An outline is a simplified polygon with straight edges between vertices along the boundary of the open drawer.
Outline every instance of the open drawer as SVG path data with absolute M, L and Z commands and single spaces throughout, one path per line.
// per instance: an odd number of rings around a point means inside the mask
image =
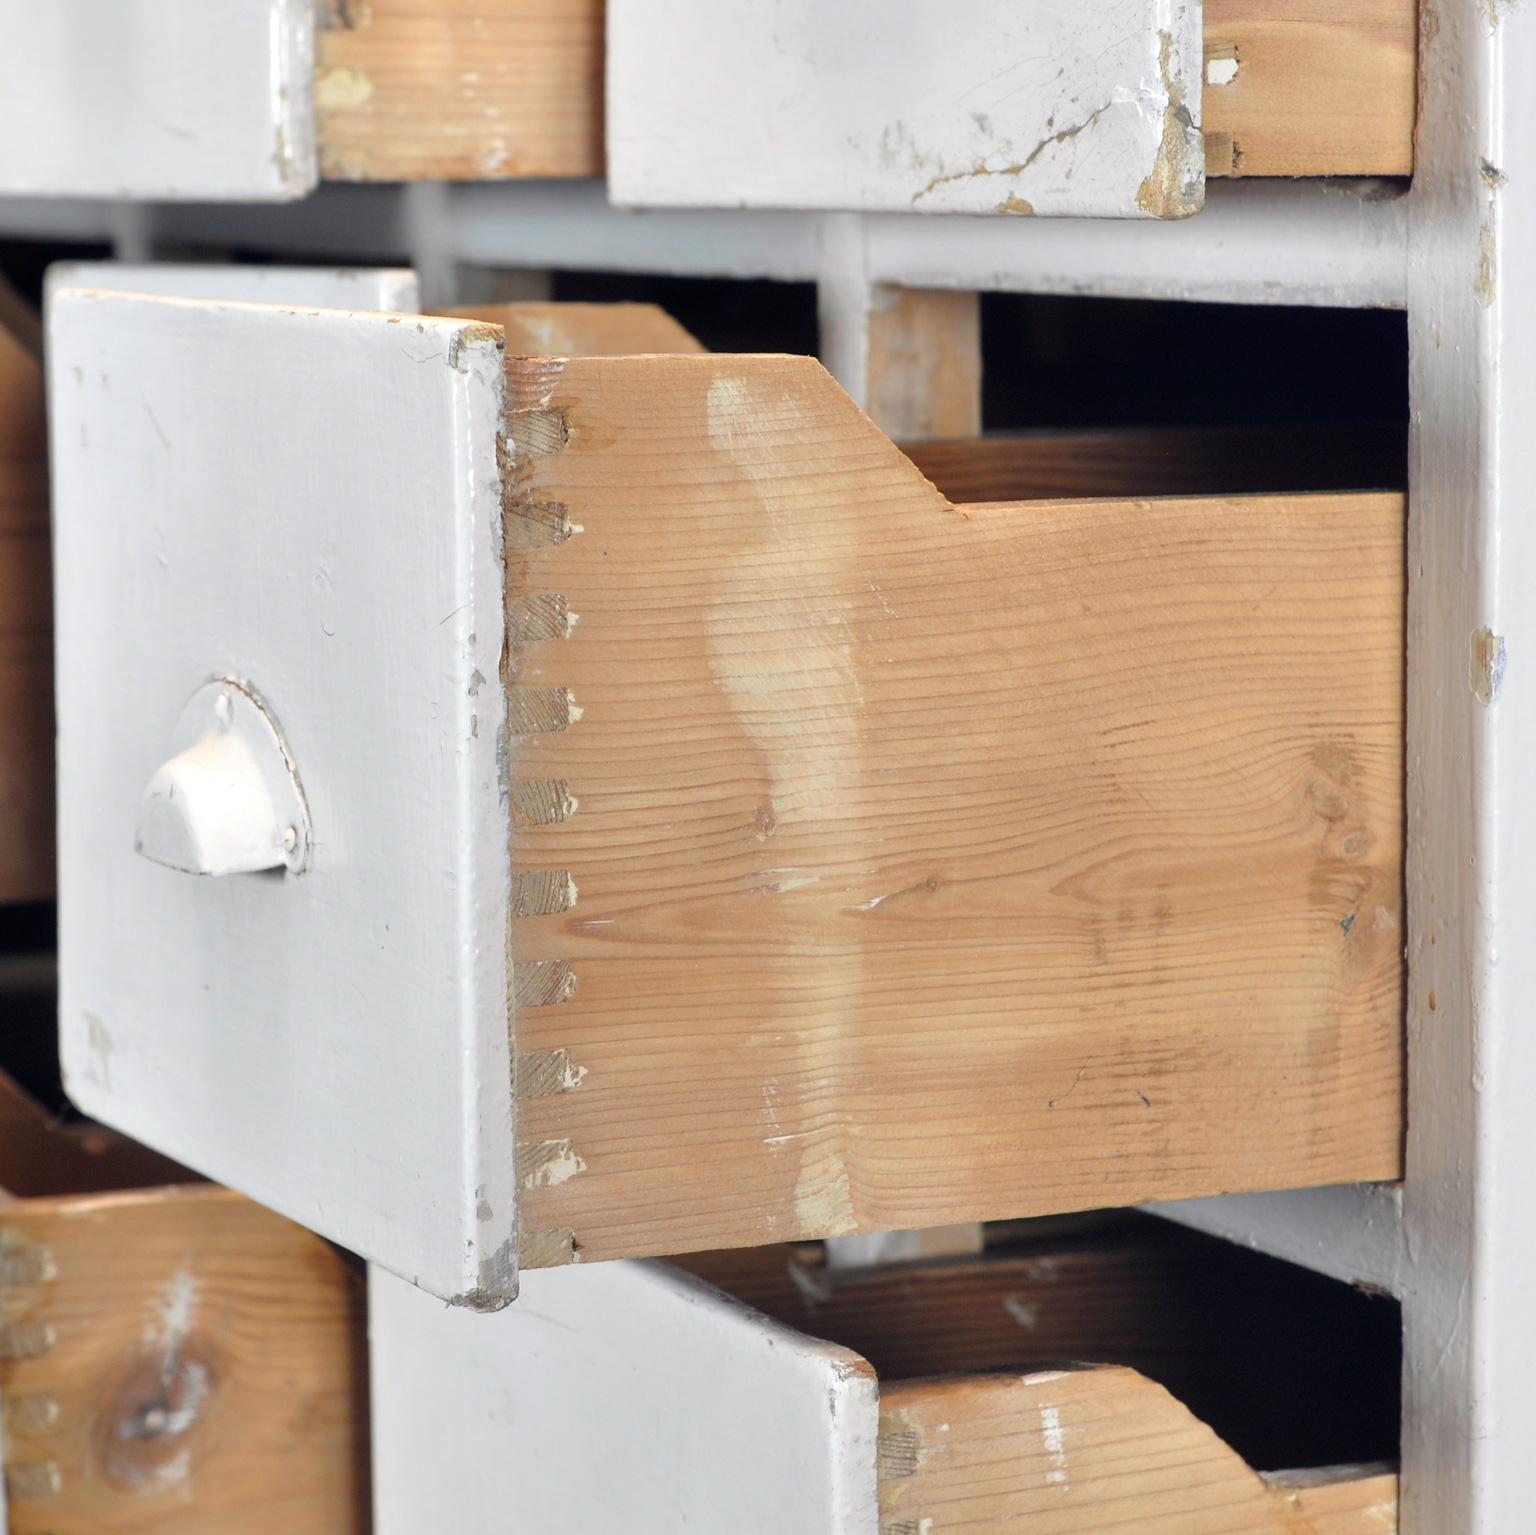
M 1001 1535 L 1020 1528 L 1043 1535 L 1098 1535 L 1135 1528 L 1151 1535 L 1382 1535 L 1396 1528 L 1397 1315 L 1393 1305 L 1210 1240 L 1116 1224 L 1043 1236 L 966 1261 L 863 1271 L 828 1270 L 815 1248 L 776 1248 L 692 1260 L 714 1289 L 669 1264 L 625 1263 L 528 1276 L 526 1303 L 490 1320 L 451 1312 L 376 1268 L 370 1283 L 377 1530 L 386 1535 L 442 1526 L 637 1532 L 814 1530 L 827 1535 Z
M 1179 218 L 1200 209 L 1207 175 L 1406 175 L 1411 171 L 1416 82 L 1417 8 L 1413 0 L 1355 0 L 1331 7 L 1303 0 L 1097 0 L 1068 6 L 1002 0 L 890 0 L 879 6 L 829 7 L 802 0 L 610 0 L 608 22 L 608 145 L 610 186 L 617 202 L 643 206 L 791 207 L 865 210 Z
M 808 358 L 756 356 L 504 357 L 501 328 L 483 321 L 294 311 L 64 292 L 53 301 L 51 347 L 59 564 L 63 1048 L 71 1093 L 86 1109 L 443 1295 L 494 1307 L 529 1267 L 1397 1175 L 1400 1170 L 1403 504 L 1396 494 L 951 505 Z

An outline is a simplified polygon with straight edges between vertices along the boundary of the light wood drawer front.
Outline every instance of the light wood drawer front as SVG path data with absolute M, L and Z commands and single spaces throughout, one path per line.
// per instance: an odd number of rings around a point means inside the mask
M 375 1507 L 379 1535 L 405 1535 L 433 1516 L 472 1529 L 495 1517 L 593 1535 L 621 1523 L 637 1535 L 695 1527 L 755 1534 L 793 1527 L 841 1535 L 1000 1535 L 1018 1525 L 1062 1535 L 1137 1529 L 1164 1535 L 1380 1535 L 1396 1528 L 1396 1477 L 1389 1465 L 1312 1462 L 1316 1469 L 1259 1474 L 1215 1425 L 1230 1421 L 1260 1455 L 1304 1444 L 1326 1457 L 1364 1442 L 1342 1413 L 1332 1413 L 1333 1434 L 1287 1427 L 1327 1403 L 1329 1364 L 1284 1358 L 1381 1305 L 1314 1278 L 1305 1312 L 1278 1292 L 1270 1310 L 1239 1317 L 1264 1291 L 1260 1280 L 1241 1281 L 1218 1252 L 1203 1284 L 1190 1255 L 1113 1240 L 1102 1248 L 1073 1242 L 964 1263 L 837 1275 L 812 1253 L 773 1248 L 752 1256 L 745 1270 L 712 1254 L 692 1261 L 723 1288 L 713 1291 L 668 1264 L 622 1263 L 528 1276 L 527 1305 L 484 1320 L 450 1312 L 378 1269 L 370 1285 L 375 1406 Z M 1352 1374 L 1355 1410 L 1384 1373 L 1375 1360 Z M 1041 1365 L 1062 1347 L 1099 1364 Z M 1205 1402 L 1208 1425 L 1175 1383 L 1187 1383 Z M 1142 1357 L 1150 1374 L 1119 1360 Z M 767 1302 L 767 1317 L 741 1303 Z
M 72 1094 L 93 1113 L 418 1281 L 477 1307 L 504 1303 L 523 1268 L 1251 1190 L 1397 1177 L 1400 1170 L 1403 503 L 1396 493 L 951 505 L 809 359 L 695 354 L 504 361 L 490 321 L 325 314 L 64 294 L 53 312 L 58 442 L 92 445 L 60 456 L 63 851 L 64 1054 Z M 303 794 L 303 825 L 273 825 L 270 870 L 198 879 L 133 852 L 146 784 L 174 751 L 177 714 L 211 675 L 266 705 Z

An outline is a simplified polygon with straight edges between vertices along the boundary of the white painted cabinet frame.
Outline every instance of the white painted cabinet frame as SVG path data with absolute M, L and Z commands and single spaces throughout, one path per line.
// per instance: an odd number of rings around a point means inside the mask
M 1340 1274 L 1389 1284 L 1402 1295 L 1407 1336 L 1402 1528 L 1409 1535 L 1506 1535 L 1528 1524 L 1527 1447 L 1536 1431 L 1528 1368 L 1536 1346 L 1527 1282 L 1536 1251 L 1531 1232 L 1531 1094 L 1536 1085 L 1536 1038 L 1523 1022 L 1526 999 L 1536 994 L 1536 882 L 1530 874 L 1536 827 L 1525 779 L 1536 742 L 1536 615 L 1536 526 L 1526 511 L 1536 476 L 1536 371 L 1528 342 L 1536 330 L 1536 17 L 1529 6 L 1463 2 L 1425 13 L 1417 179 L 1405 199 L 1379 187 L 1218 185 L 1201 217 L 1180 225 L 744 213 L 616 215 L 592 186 L 459 187 L 445 197 L 444 246 L 461 260 L 817 279 L 827 306 L 860 304 L 874 282 L 1251 302 L 1407 306 L 1412 346 L 1412 466 L 1410 534 L 1408 911 L 1410 935 L 1408 1177 L 1400 1201 L 1394 1190 L 1285 1195 L 1207 1204 L 1201 1222 Z M 266 244 L 297 252 L 408 248 L 400 193 L 374 189 L 256 216 L 250 210 L 150 208 L 146 224 L 158 238 L 217 242 L 264 231 Z M 114 211 L 106 204 L 28 201 L 0 204 L 0 229 L 33 237 L 110 238 Z

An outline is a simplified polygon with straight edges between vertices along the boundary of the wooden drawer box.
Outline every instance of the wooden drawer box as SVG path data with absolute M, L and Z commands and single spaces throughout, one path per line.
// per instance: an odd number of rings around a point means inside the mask
M 814 1250 L 776 1248 L 693 1260 L 715 1290 L 669 1264 L 625 1263 L 528 1276 L 526 1304 L 492 1319 L 453 1313 L 376 1268 L 370 1287 L 378 1535 L 404 1535 L 433 1525 L 631 1532 L 816 1530 L 824 1535 L 980 1535 L 1022 1528 L 1045 1535 L 1099 1535 L 1126 1527 L 1164 1535 L 1379 1535 L 1396 1527 L 1396 1480 L 1390 1466 L 1357 1460 L 1395 1451 L 1396 1321 L 1394 1307 L 1309 1275 L 1275 1281 L 1278 1265 L 1245 1252 L 1135 1229 L 1061 1236 L 969 1261 L 870 1271 L 829 1271 Z M 1259 1475 L 1249 1465 L 1318 1467 Z
M 443 1295 L 490 1307 L 513 1295 L 518 1268 L 1397 1175 L 1400 1169 L 1403 503 L 1396 493 L 951 505 L 808 358 L 752 356 L 503 357 L 501 328 L 481 321 L 313 313 L 62 293 L 51 318 L 60 556 L 63 1040 L 70 1091 L 86 1109 Z M 203 771 L 228 734 L 244 753 L 240 792 Z

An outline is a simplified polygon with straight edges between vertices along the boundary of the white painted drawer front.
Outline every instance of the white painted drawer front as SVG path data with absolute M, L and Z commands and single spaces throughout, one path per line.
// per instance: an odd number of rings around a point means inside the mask
M 0 193 L 188 199 L 281 200 L 303 196 L 318 179 L 313 124 L 314 0 L 0 0 L 0 45 L 6 65 L 5 89 L 0 92 Z
M 492 1318 L 451 1309 L 376 1268 L 370 1269 L 370 1326 L 376 1529 L 380 1535 L 416 1535 L 429 1530 L 524 1530 L 579 1535 L 670 1535 L 690 1529 L 713 1535 L 876 1535 L 878 1390 L 873 1371 L 857 1354 L 770 1320 L 667 1264 L 619 1262 L 526 1274 L 519 1304 Z
M 69 1093 L 87 1111 L 445 1295 L 510 1294 L 513 1211 L 506 979 L 507 827 L 497 756 L 505 705 L 495 683 L 503 644 L 497 444 L 505 376 L 497 333 L 460 321 L 66 292 L 55 293 L 50 320 L 50 378 L 55 485 L 60 813 L 61 1046 Z M 202 879 L 136 854 L 134 830 L 146 784 L 174 750 L 174 729 L 187 701 L 214 676 L 233 679 L 263 699 L 297 767 L 312 833 L 305 870 Z
M 1176 218 L 1197 211 L 1203 201 L 1204 165 L 1200 127 L 1202 27 L 1200 0 L 851 0 L 833 6 L 810 0 L 610 0 L 608 19 L 608 166 L 614 200 L 638 206 L 722 206 Z

